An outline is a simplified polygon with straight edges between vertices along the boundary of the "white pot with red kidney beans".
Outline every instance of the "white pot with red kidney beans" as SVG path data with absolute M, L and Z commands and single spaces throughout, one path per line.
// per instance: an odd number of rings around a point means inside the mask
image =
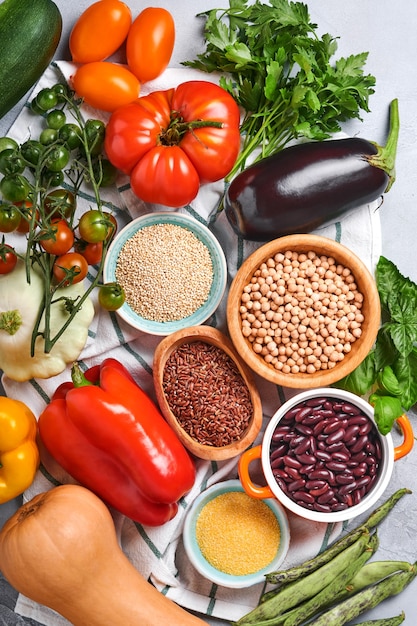
M 297 394 L 281 406 L 273 416 L 267 427 L 261 444 L 244 452 L 239 459 L 239 476 L 246 494 L 256 498 L 276 498 L 288 509 L 304 518 L 321 522 L 346 521 L 364 512 L 375 504 L 388 486 L 393 470 L 394 462 L 409 452 L 413 445 L 412 429 L 403 428 L 404 442 L 395 449 L 391 435 L 380 435 L 374 420 L 372 406 L 365 400 L 349 392 L 334 388 L 319 388 Z M 267 486 L 260 486 L 253 481 L 250 474 L 251 463 L 259 458 Z

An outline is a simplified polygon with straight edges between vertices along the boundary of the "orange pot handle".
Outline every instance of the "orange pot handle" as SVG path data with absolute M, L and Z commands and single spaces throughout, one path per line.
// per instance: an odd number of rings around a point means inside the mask
M 408 416 L 404 414 L 396 420 L 402 432 L 403 436 L 403 442 L 398 446 L 394 448 L 394 461 L 395 461 L 405 456 L 412 450 L 414 443 L 414 434 L 412 426 Z
M 276 498 L 269 486 L 259 486 L 252 482 L 249 473 L 249 467 L 252 462 L 262 457 L 262 445 L 260 444 L 243 452 L 238 461 L 238 469 L 239 477 L 246 494 L 254 498 L 262 499 L 271 498 Z

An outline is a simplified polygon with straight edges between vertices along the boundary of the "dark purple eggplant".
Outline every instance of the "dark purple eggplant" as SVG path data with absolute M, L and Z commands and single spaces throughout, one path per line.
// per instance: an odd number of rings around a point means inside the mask
M 351 210 L 373 201 L 389 190 L 395 179 L 395 161 L 399 130 L 398 101 L 394 100 L 391 104 L 390 130 L 386 145 L 382 147 L 370 141 L 360 138 L 352 138 L 303 143 L 288 147 L 273 155 L 260 160 L 245 169 L 232 180 L 225 195 L 224 208 L 227 217 L 235 232 L 245 239 L 257 241 L 268 241 L 281 236 L 298 233 L 307 233 Z

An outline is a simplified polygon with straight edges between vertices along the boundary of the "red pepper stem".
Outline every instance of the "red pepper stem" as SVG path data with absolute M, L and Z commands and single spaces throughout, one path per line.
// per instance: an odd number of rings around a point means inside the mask
M 72 366 L 71 373 L 71 377 L 75 388 L 87 386 L 93 386 L 93 383 L 87 380 L 87 379 L 76 361 Z
M 377 154 L 368 157 L 368 162 L 373 166 L 384 170 L 389 177 L 389 181 L 384 193 L 387 193 L 395 182 L 396 173 L 395 170 L 395 164 L 400 125 L 399 118 L 398 99 L 394 99 L 391 103 L 390 108 L 390 125 L 388 137 L 384 147 L 374 144 L 378 150 Z

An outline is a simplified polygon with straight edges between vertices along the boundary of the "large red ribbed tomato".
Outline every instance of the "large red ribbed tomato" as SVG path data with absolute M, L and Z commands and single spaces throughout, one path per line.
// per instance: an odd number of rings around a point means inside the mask
M 106 128 L 105 150 L 109 159 L 117 168 L 130 175 L 131 186 L 134 193 L 144 201 L 177 208 L 190 203 L 197 194 L 201 183 L 214 182 L 226 176 L 234 164 L 240 150 L 239 109 L 231 95 L 218 85 L 205 81 L 186 81 L 174 89 L 153 92 L 113 112 Z

